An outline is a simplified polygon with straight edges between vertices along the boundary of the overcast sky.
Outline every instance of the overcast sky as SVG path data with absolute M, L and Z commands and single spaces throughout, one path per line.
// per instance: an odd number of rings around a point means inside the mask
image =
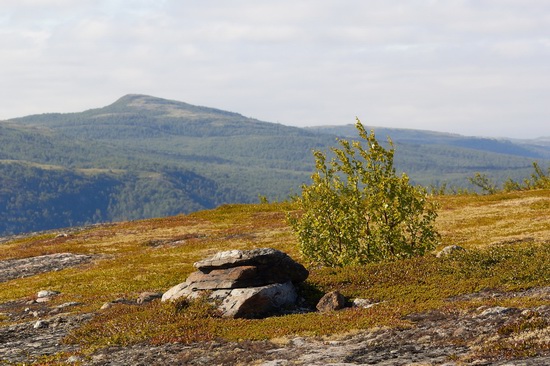
M 435 130 L 469 135 L 531 138 L 550 135 L 550 0 L 538 0 L 193 0 L 0 0 L 0 119 L 47 112 L 75 112 L 107 105 L 128 93 L 144 94 L 227 110 L 266 121 L 299 126 L 346 124 L 353 123 L 357 115 L 365 125 Z

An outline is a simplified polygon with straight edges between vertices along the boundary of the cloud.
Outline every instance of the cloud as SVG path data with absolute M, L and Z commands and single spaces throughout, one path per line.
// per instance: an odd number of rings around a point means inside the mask
M 1 118 L 51 111 L 77 111 L 107 104 L 127 93 L 145 93 L 229 110 L 265 120 L 300 125 L 352 123 L 356 115 L 374 124 L 414 128 L 426 128 L 471 134 L 485 133 L 490 129 L 496 134 L 547 135 L 550 55 L 550 5 L 547 1 L 385 0 L 222 1 L 158 0 L 5 0 L 0 18 L 0 76 L 3 82 Z M 519 119 L 530 128 L 512 128 Z

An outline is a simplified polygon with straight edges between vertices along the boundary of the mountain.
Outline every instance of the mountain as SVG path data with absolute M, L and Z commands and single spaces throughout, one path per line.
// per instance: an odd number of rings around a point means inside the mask
M 297 128 L 259 121 L 234 113 L 141 95 L 128 95 L 108 106 L 79 113 L 34 115 L 0 122 L 0 208 L 0 234 L 13 233 L 105 221 L 135 219 L 171 215 L 215 207 L 224 203 L 257 201 L 260 194 L 273 199 L 284 199 L 308 179 L 313 162 L 310 149 L 325 147 L 333 143 L 334 137 L 314 133 Z M 89 197 L 82 203 L 76 197 Z M 95 207 L 89 207 L 88 202 L 95 202 Z
M 456 134 L 423 130 L 391 128 L 377 127 L 370 127 L 366 126 L 367 130 L 374 130 L 378 138 L 391 137 L 392 141 L 397 144 L 422 145 L 430 145 L 451 146 L 487 152 L 525 157 L 536 159 L 550 159 L 550 139 L 541 138 L 532 140 L 522 140 L 487 138 L 464 136 Z M 309 127 L 308 130 L 317 132 L 345 137 L 352 137 L 356 136 L 356 130 L 354 125 L 350 124 L 341 126 L 327 126 Z
M 336 144 L 336 136 L 356 136 L 354 126 L 309 128 L 305 129 L 261 121 L 231 112 L 148 96 L 131 94 L 125 96 L 110 105 L 77 113 L 51 113 L 28 116 L 0 122 L 0 235 L 106 221 L 130 220 L 179 214 L 236 202 L 245 203 L 256 202 L 261 194 L 271 200 L 282 200 L 299 191 L 301 184 L 307 182 L 314 168 L 313 149 L 327 150 Z M 383 140 L 388 134 L 396 143 L 396 165 L 398 170 L 407 172 L 415 183 L 427 185 L 467 186 L 467 178 L 479 171 L 501 182 L 510 177 L 521 180 L 532 172 L 532 161 L 550 157 L 547 141 L 541 140 L 536 142 L 489 140 L 425 131 L 376 128 L 377 137 Z
M 550 157 L 550 143 L 549 139 L 523 140 L 499 139 L 463 136 L 456 134 L 432 131 L 364 126 L 368 130 L 373 130 L 380 141 L 384 141 L 390 137 L 396 149 L 395 159 L 397 167 L 406 172 L 418 184 L 440 186 L 446 184 L 456 187 L 469 187 L 469 183 L 467 178 L 478 172 L 485 174 L 500 184 L 509 178 L 520 181 L 532 174 L 532 165 L 534 161 L 541 162 L 543 166 L 548 164 Z M 328 126 L 308 127 L 308 131 L 333 135 L 345 138 L 354 138 L 357 134 L 354 124 L 338 126 Z

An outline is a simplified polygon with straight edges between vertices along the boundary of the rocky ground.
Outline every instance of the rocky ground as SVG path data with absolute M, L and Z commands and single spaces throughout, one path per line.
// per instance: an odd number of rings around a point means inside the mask
M 142 344 L 126 347 L 113 347 L 99 350 L 88 356 L 80 356 L 75 346 L 65 344 L 61 341 L 67 333 L 92 318 L 93 314 L 71 314 L 68 310 L 77 303 L 50 306 L 48 301 L 42 301 L 38 298 L 24 299 L 0 304 L 0 312 L 4 325 L 0 329 L 0 364 L 29 364 L 44 356 L 64 353 L 59 362 L 89 365 L 159 365 L 172 364 L 195 365 L 228 365 L 247 364 L 268 366 L 301 365 L 516 365 L 550 366 L 550 305 L 526 309 L 498 307 L 484 307 L 462 312 L 443 312 L 437 311 L 409 316 L 412 326 L 406 329 L 373 329 L 335 338 L 295 338 L 273 341 L 248 341 L 236 343 L 221 341 L 188 345 L 178 344 L 168 344 L 157 346 Z M 25 262 L 0 263 L 0 281 L 6 281 L 13 277 L 13 267 L 17 265 L 28 275 L 80 263 L 90 259 L 66 256 L 41 256 Z M 518 296 L 535 297 L 550 301 L 550 286 L 514 293 L 487 291 L 454 298 L 448 301 L 468 300 Z M 530 347 L 536 344 L 541 350 L 536 355 L 530 354 Z

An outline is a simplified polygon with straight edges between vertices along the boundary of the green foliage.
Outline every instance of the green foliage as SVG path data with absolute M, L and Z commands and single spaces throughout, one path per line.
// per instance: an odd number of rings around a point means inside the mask
M 550 167 L 548 168 L 546 174 L 537 162 L 533 162 L 533 167 L 534 171 L 531 175 L 531 179 L 526 181 L 525 184 L 526 188 L 531 189 L 546 189 L 550 188 Z
M 330 266 L 340 266 L 358 264 L 392 258 L 405 258 L 423 254 L 434 247 L 440 238 L 434 227 L 434 222 L 437 216 L 434 204 L 430 203 L 425 190 L 411 185 L 407 175 L 397 176 L 393 164 L 394 149 L 390 139 L 390 149 L 386 149 L 377 141 L 373 132 L 368 134 L 358 119 L 356 125 L 360 136 L 366 143 L 367 149 L 358 141 L 339 140 L 340 148 L 331 148 L 335 156 L 327 163 L 325 154 L 315 150 L 316 171 L 312 176 L 313 183 L 309 186 L 303 184 L 302 197 L 297 200 L 302 211 L 301 217 L 289 214 L 289 220 L 299 239 L 300 250 L 310 261 Z
M 0 235 L 82 225 L 108 221 L 116 221 L 156 217 L 186 213 L 216 206 L 229 199 L 214 181 L 189 171 L 164 168 L 163 172 L 151 172 L 147 174 L 141 174 L 134 172 L 91 171 L 87 170 L 67 169 L 61 167 L 0 161 Z
M 532 162 L 533 171 L 530 176 L 530 178 L 524 179 L 523 183 L 519 183 L 511 178 L 507 179 L 502 186 L 501 190 L 496 183 L 485 174 L 477 173 L 472 177 L 468 180 L 475 186 L 481 189 L 484 194 L 494 194 L 502 190 L 506 192 L 515 191 L 535 189 L 546 189 L 550 188 L 550 166 L 546 174 L 537 162 Z
M 396 261 L 386 261 L 357 266 L 350 266 L 342 268 L 322 268 L 311 273 L 309 281 L 323 292 L 327 292 L 336 288 L 347 297 L 365 297 L 379 301 L 394 301 L 404 303 L 418 302 L 420 303 L 443 299 L 479 291 L 483 289 L 497 289 L 501 291 L 516 291 L 528 288 L 547 285 L 550 280 L 550 243 L 525 245 L 504 245 L 481 249 L 473 249 L 457 252 L 448 257 L 440 258 L 429 255 Z
M 498 190 L 495 183 L 488 177 L 485 174 L 477 173 L 474 176 L 469 178 L 469 181 L 475 186 L 479 187 L 484 192 L 488 194 L 493 194 L 497 193 Z

